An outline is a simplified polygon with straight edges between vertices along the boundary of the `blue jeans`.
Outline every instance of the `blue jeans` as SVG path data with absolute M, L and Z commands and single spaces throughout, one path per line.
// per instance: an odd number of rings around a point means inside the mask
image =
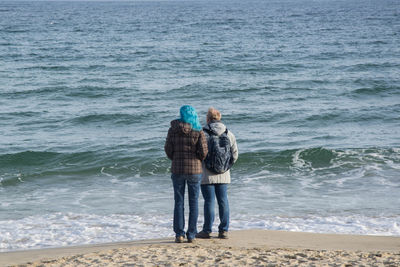
M 228 184 L 206 184 L 201 186 L 201 190 L 204 200 L 204 220 L 203 231 L 208 233 L 212 233 L 212 227 L 214 220 L 214 214 L 215 198 L 217 198 L 219 209 L 219 213 L 220 223 L 218 228 L 219 232 L 228 231 L 229 225 L 229 206 L 227 194 L 227 190 Z
M 174 207 L 174 212 L 173 227 L 176 237 L 185 236 L 184 227 L 185 229 L 184 205 L 185 185 L 188 184 L 189 206 L 189 214 L 188 229 L 186 235 L 188 239 L 194 239 L 197 232 L 198 208 L 198 200 L 200 188 L 201 178 L 202 180 L 202 174 L 193 174 L 189 175 L 181 174 L 172 174 L 171 177 L 173 183 L 175 204 Z

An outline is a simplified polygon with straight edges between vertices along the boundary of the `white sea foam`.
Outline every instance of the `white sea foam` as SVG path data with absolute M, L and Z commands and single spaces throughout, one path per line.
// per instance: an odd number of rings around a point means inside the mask
M 53 214 L 40 216 L 32 216 L 17 220 L 0 221 L 0 251 L 5 251 L 22 249 L 64 246 L 82 244 L 87 244 L 155 238 L 171 236 L 172 223 L 170 218 L 158 218 L 153 216 L 148 218 L 141 217 L 136 215 L 114 215 L 106 216 L 68 213 L 68 214 L 57 213 Z
M 297 168 L 311 167 L 311 164 L 308 163 L 300 157 L 300 154 L 306 150 L 304 149 L 298 149 L 294 154 L 292 159 L 292 163 L 296 169 Z
M 148 217 L 135 215 L 125 215 L 117 214 L 100 216 L 102 215 L 67 213 L 55 213 L 55 214 L 32 216 L 17 220 L 0 221 L 0 251 L 8 251 L 24 249 L 52 247 L 87 244 L 136 240 L 166 237 L 174 236 L 172 229 L 172 215 L 167 217 L 159 216 Z M 386 217 L 348 216 L 334 216 L 322 217 L 313 215 L 304 217 L 292 217 L 250 216 L 241 215 L 232 217 L 231 224 L 231 230 L 250 229 L 256 228 L 261 229 L 326 233 L 331 233 L 375 235 L 400 236 L 400 216 Z M 201 230 L 202 219 L 200 215 L 198 226 Z M 218 219 L 214 226 L 215 231 Z
M 103 174 L 109 177 L 113 177 L 114 176 L 110 174 L 105 172 L 104 169 L 105 171 L 105 167 L 102 167 L 100 172 L 102 173 L 100 174 Z
M 368 235 L 400 236 L 400 216 L 386 217 L 347 216 L 333 216 L 323 217 L 311 215 L 313 216 L 301 217 L 276 217 L 260 216 L 255 218 L 247 219 L 243 216 L 239 216 L 238 218 L 232 220 L 231 229 L 244 229 L 259 228 L 273 230 L 300 231 L 304 232 L 327 233 L 355 234 Z

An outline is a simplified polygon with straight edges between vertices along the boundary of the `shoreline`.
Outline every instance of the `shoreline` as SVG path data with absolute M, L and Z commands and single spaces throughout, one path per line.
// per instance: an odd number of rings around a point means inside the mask
M 163 265 L 178 266 L 182 264 L 193 264 L 200 263 L 204 266 L 219 265 L 245 265 L 260 264 L 265 265 L 270 263 L 279 266 L 280 264 L 299 265 L 313 262 L 315 265 L 320 261 L 328 266 L 330 261 L 337 264 L 343 261 L 352 264 L 361 260 L 365 260 L 364 265 L 370 263 L 396 266 L 400 264 L 400 237 L 382 236 L 371 236 L 336 234 L 327 234 L 263 230 L 241 230 L 229 232 L 229 239 L 217 239 L 215 232 L 211 239 L 198 239 L 192 244 L 186 243 L 176 244 L 173 237 L 169 238 L 122 242 L 88 245 L 4 252 L 0 252 L 0 266 L 11 266 L 24 264 L 28 266 L 74 266 L 78 265 L 83 266 L 97 265 L 108 266 L 130 264 L 135 264 L 147 266 L 156 265 Z

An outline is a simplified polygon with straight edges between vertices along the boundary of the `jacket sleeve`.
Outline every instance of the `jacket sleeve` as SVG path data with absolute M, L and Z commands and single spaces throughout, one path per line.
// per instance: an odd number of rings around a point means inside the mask
M 169 159 L 173 160 L 173 156 L 174 152 L 173 147 L 174 149 L 173 143 L 173 139 L 171 127 L 168 132 L 168 134 L 165 142 L 164 149 L 166 154 Z
M 232 146 L 231 144 L 231 148 L 233 157 L 233 162 L 235 163 L 237 161 L 239 153 L 238 150 L 238 148 L 235 136 L 234 135 L 232 132 L 228 131 L 229 138 L 231 142 Z
M 197 144 L 197 157 L 202 161 L 205 159 L 208 153 L 208 151 L 207 140 L 203 131 L 201 129 L 199 137 Z

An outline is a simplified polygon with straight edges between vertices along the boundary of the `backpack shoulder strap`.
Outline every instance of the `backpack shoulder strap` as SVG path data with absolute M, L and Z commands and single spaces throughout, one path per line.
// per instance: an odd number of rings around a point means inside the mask
M 203 130 L 209 134 L 210 135 L 216 135 L 213 131 L 207 128 L 203 127 Z
M 215 133 L 213 133 L 215 132 L 205 127 L 203 127 L 203 131 L 207 132 L 209 135 L 218 135 Z M 223 132 L 227 135 L 228 133 L 228 128 L 226 128 L 227 129 Z
M 204 127 L 203 126 L 203 131 L 208 132 L 206 133 L 211 134 L 212 132 L 212 131 Z

